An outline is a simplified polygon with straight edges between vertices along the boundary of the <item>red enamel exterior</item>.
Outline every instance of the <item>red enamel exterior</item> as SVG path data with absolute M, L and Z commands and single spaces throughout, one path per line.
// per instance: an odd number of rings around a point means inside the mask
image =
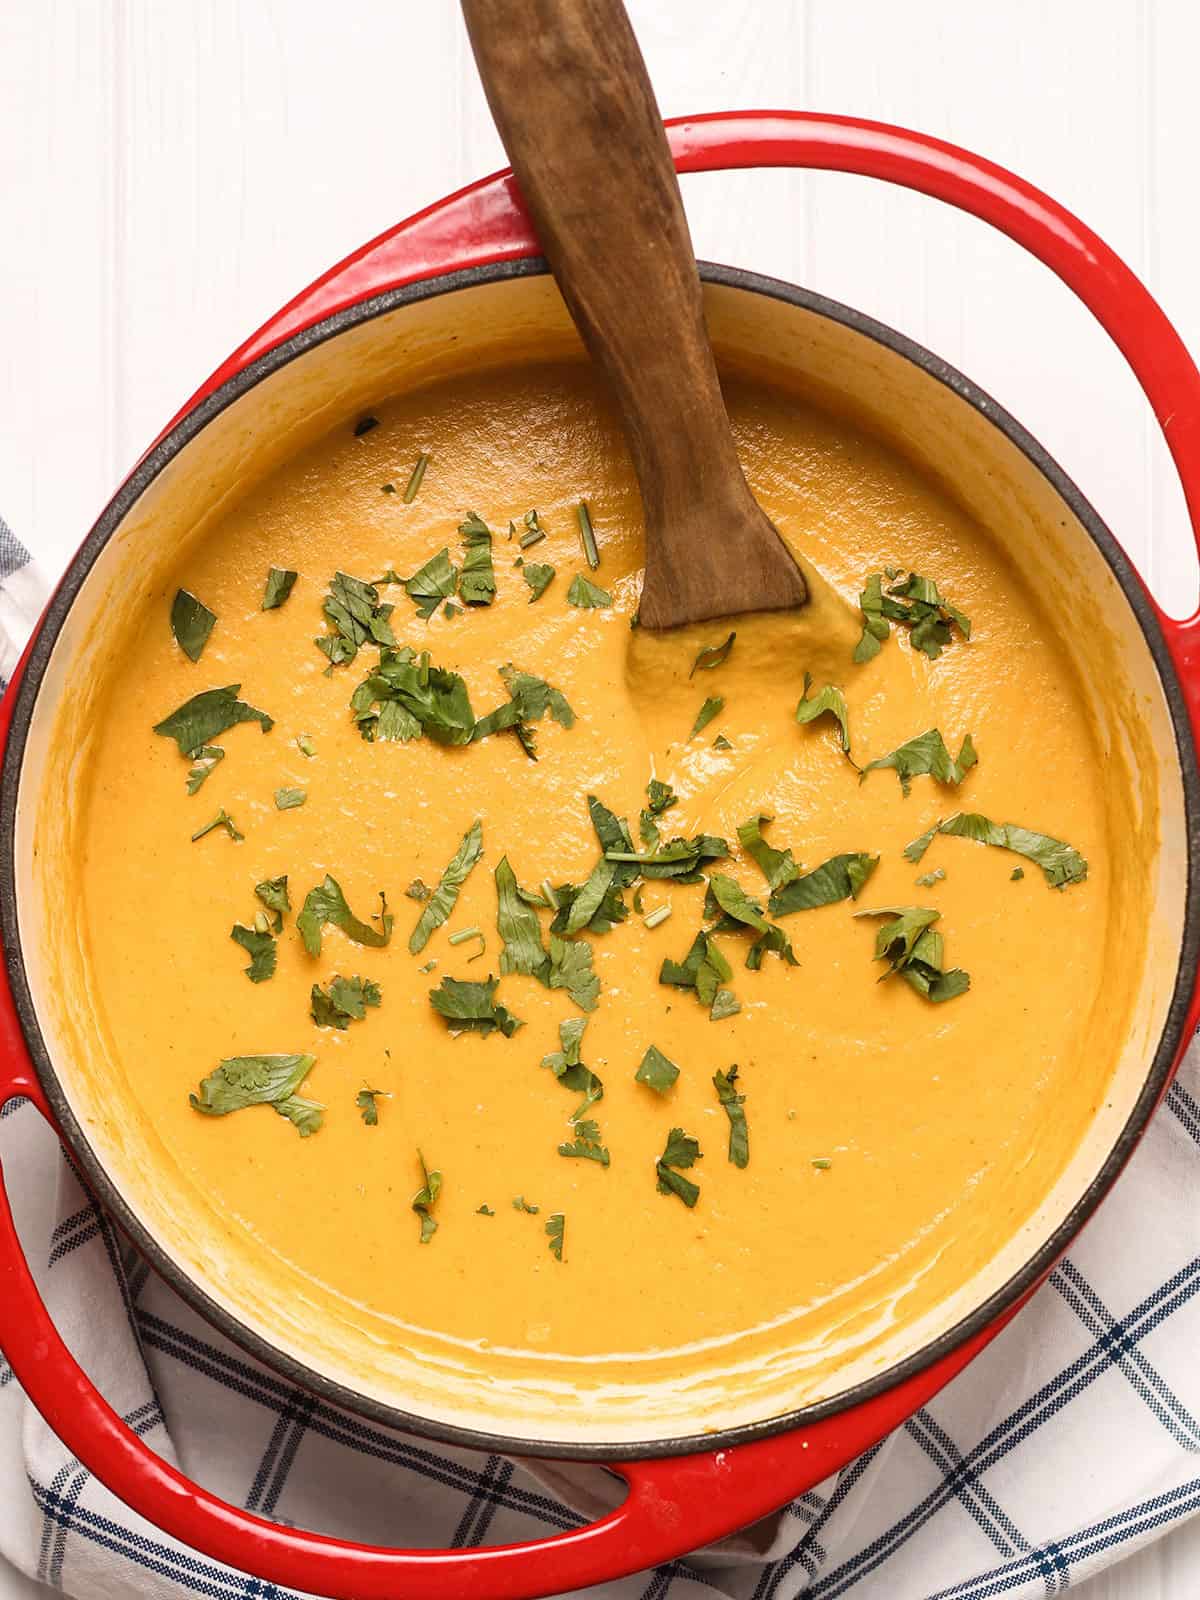
M 398 1551 L 351 1544 L 270 1523 L 215 1498 L 159 1459 L 109 1408 L 64 1346 L 35 1287 L 0 1187 L 0 1300 L 4 1349 L 19 1381 L 62 1440 L 112 1491 L 156 1525 L 205 1554 L 272 1582 L 345 1600 L 449 1600 L 466 1592 L 513 1600 L 577 1589 L 673 1558 L 756 1520 L 808 1489 L 892 1430 L 961 1370 L 1002 1328 L 1016 1308 L 923 1372 L 865 1404 L 792 1433 L 708 1454 L 616 1466 L 630 1488 L 625 1502 L 607 1518 L 568 1533 L 517 1545 L 470 1551 Z M 998 227 L 1041 259 L 1080 296 L 1124 353 L 1155 411 L 1179 472 L 1194 530 L 1200 535 L 1200 374 L 1162 310 L 1122 261 L 1077 218 L 1016 176 L 953 145 L 908 131 L 855 119 L 763 110 L 682 119 L 667 126 L 680 172 L 771 166 L 811 167 L 877 177 L 942 199 Z M 348 258 L 284 308 L 215 372 L 180 415 L 284 339 L 345 307 L 400 285 L 466 268 L 536 255 L 539 248 L 509 172 L 483 180 L 418 214 Z M 6 984 L 0 983 L 0 1102 L 25 1094 L 49 1115 Z M 1200 613 L 1178 622 L 1156 608 L 1185 692 L 1194 733 L 1200 743 Z M 0 707 L 0 749 L 8 735 L 12 695 Z M 1200 1002 L 1193 996 L 1184 1039 L 1200 1019 Z

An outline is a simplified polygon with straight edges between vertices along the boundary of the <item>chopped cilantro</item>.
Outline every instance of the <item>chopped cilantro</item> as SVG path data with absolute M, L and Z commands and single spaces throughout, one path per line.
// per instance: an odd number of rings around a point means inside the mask
M 179 647 L 192 662 L 198 661 L 217 619 L 214 613 L 190 592 L 180 587 L 175 594 L 170 613 L 171 630 Z
M 797 706 L 795 717 L 798 723 L 809 724 L 823 715 L 831 715 L 840 727 L 840 743 L 843 753 L 849 756 L 851 747 L 848 719 L 848 708 L 843 690 L 834 685 L 826 685 L 810 698 L 811 676 L 806 672 L 804 680 L 803 694 Z
M 700 1190 L 694 1182 L 682 1176 L 682 1170 L 690 1169 L 702 1155 L 697 1139 L 685 1134 L 681 1128 L 674 1127 L 670 1130 L 663 1154 L 656 1160 L 657 1189 L 660 1194 L 668 1195 L 674 1193 L 690 1208 L 695 1206 Z
M 241 684 L 233 684 L 221 688 L 206 690 L 194 696 L 153 727 L 154 732 L 175 740 L 181 755 L 189 758 L 217 737 L 237 724 L 250 721 L 258 721 L 265 733 L 273 727 L 273 719 L 266 713 L 238 699 Z
M 727 660 L 736 638 L 736 631 L 731 631 L 724 641 L 719 645 L 703 647 L 698 653 L 689 672 L 689 679 L 694 676 L 697 670 L 712 670 L 722 665 Z
M 477 1209 L 475 1214 L 490 1217 L 494 1217 L 497 1213 L 484 1203 Z
M 652 1044 L 647 1049 L 635 1074 L 635 1081 L 643 1084 L 658 1094 L 664 1094 L 672 1088 L 679 1076 L 679 1068 L 656 1047 Z
M 540 1212 L 540 1205 L 530 1203 L 525 1200 L 523 1196 L 516 1196 L 512 1202 L 513 1208 L 519 1212 L 536 1215 Z
M 724 707 L 725 702 L 723 697 L 718 696 L 706 698 L 697 715 L 688 739 L 696 737 L 721 711 Z
M 970 977 L 963 969 L 943 970 L 943 938 L 931 928 L 941 915 L 937 910 L 915 907 L 884 907 L 856 913 L 857 917 L 885 915 L 894 919 L 877 929 L 875 957 L 888 963 L 887 977 L 898 972 L 915 991 L 934 1003 L 945 1002 L 966 992 L 970 985 Z
M 595 584 L 581 574 L 576 574 L 572 579 L 567 596 L 568 604 L 579 609 L 609 608 L 613 602 L 611 593 Z
M 425 733 L 439 743 L 454 746 L 469 744 L 477 723 L 463 678 L 457 674 L 432 665 L 427 651 L 418 655 L 408 646 L 383 650 L 376 670 L 355 689 L 350 701 L 351 712 L 363 738 L 371 742 L 378 740 L 406 742 Z
M 907 742 L 885 756 L 868 763 L 861 769 L 860 781 L 864 781 L 869 772 L 876 769 L 894 768 L 898 774 L 903 794 L 910 794 L 912 777 L 920 775 L 929 775 L 942 784 L 959 784 L 978 759 L 970 733 L 964 737 L 958 758 L 952 758 L 938 729 L 933 728 Z
M 591 570 L 596 570 L 600 563 L 600 559 L 589 507 L 587 501 L 580 501 L 577 506 L 577 516 L 584 555 Z
M 530 603 L 539 599 L 555 576 L 556 570 L 552 564 L 531 563 L 523 565 L 522 575 L 531 592 Z
M 420 1230 L 419 1243 L 424 1244 L 430 1242 L 439 1225 L 431 1214 L 442 1189 L 442 1173 L 436 1170 L 430 1171 L 419 1149 L 417 1153 L 422 1175 L 422 1186 L 413 1197 L 411 1207 L 420 1219 Z
M 330 661 L 330 668 L 353 660 L 362 646 L 371 642 L 385 648 L 396 645 L 389 620 L 394 608 L 389 603 L 381 603 L 376 585 L 338 571 L 330 582 L 329 591 L 323 603 L 323 612 L 331 627 L 314 641 Z
M 211 832 L 217 829 L 223 829 L 231 839 L 237 842 L 242 842 L 245 836 L 238 829 L 233 819 L 222 807 L 215 818 L 195 832 L 191 837 L 191 842 L 196 842 Z
M 202 745 L 190 753 L 193 764 L 188 773 L 186 784 L 188 794 L 192 796 L 196 793 L 226 754 L 220 746 Z
M 360 1111 L 364 1124 L 368 1126 L 376 1126 L 379 1121 L 379 1115 L 377 1101 L 380 1097 L 390 1098 L 390 1094 L 384 1091 L 368 1088 L 362 1088 L 356 1095 L 356 1105 Z
M 462 839 L 454 855 L 443 871 L 436 889 L 430 893 L 418 879 L 409 886 L 408 895 L 413 898 L 427 900 L 409 940 L 409 953 L 416 955 L 422 951 L 433 932 L 447 921 L 457 903 L 459 892 L 482 852 L 482 822 L 477 818 Z
M 781 851 L 769 845 L 763 836 L 763 827 L 774 819 L 769 814 L 757 813 L 738 826 L 738 842 L 764 874 L 771 890 L 778 890 L 800 876 L 800 871 L 789 848 Z
M 262 881 L 255 885 L 255 894 L 266 908 L 275 913 L 274 929 L 276 933 L 282 929 L 284 913 L 290 911 L 291 907 L 288 892 L 288 878 L 286 874 L 276 878 Z
M 421 452 L 418 456 L 411 473 L 402 497 L 405 504 L 413 503 L 420 488 L 430 460 L 429 453 Z
M 997 824 L 979 813 L 959 813 L 944 821 L 939 821 L 905 848 L 904 854 L 913 863 L 919 862 L 936 834 L 963 837 L 1019 854 L 1040 867 L 1049 886 L 1060 889 L 1087 880 L 1088 862 L 1074 847 L 1060 840 L 1011 823 Z
M 281 787 L 274 792 L 274 802 L 277 809 L 281 811 L 297 808 L 305 804 L 307 797 L 307 793 L 305 789 Z
M 448 976 L 442 979 L 441 988 L 430 991 L 430 1003 L 448 1024 L 452 1033 L 476 1032 L 486 1036 L 497 1030 L 508 1039 L 524 1024 L 494 999 L 498 979 L 490 976 L 484 981 L 459 980 Z
M 237 924 L 232 928 L 230 936 L 250 957 L 250 964 L 244 969 L 250 981 L 257 983 L 262 982 L 273 976 L 276 969 L 276 944 L 272 933 Z
M 889 635 L 889 620 L 909 627 L 911 645 L 934 661 L 952 638 L 951 625 L 957 627 L 963 638 L 970 640 L 971 621 L 940 594 L 936 582 L 911 572 L 908 578 L 883 590 L 883 574 L 871 574 L 859 599 L 864 621 L 863 633 L 854 653 L 854 660 L 861 663 L 873 659 Z
M 532 509 L 525 514 L 523 519 L 524 531 L 521 535 L 519 541 L 520 548 L 524 550 L 539 542 L 546 537 L 546 531 L 540 522 L 536 509 Z M 515 529 L 510 521 L 510 539 Z
M 735 1063 L 726 1074 L 718 1069 L 712 1079 L 720 1103 L 725 1110 L 730 1124 L 728 1151 L 729 1160 L 738 1168 L 746 1168 L 749 1158 L 748 1129 L 744 1109 L 745 1096 L 737 1090 L 738 1068 Z
M 380 892 L 382 932 L 354 916 L 337 881 L 327 873 L 322 884 L 309 891 L 295 922 L 307 951 L 312 956 L 320 955 L 322 945 L 322 929 L 331 922 L 355 943 L 376 948 L 386 946 L 390 938 L 393 919 L 386 909 L 386 897 Z
M 450 560 L 448 548 L 444 547 L 404 582 L 406 592 L 416 605 L 418 617 L 428 621 L 444 600 L 449 608 L 450 597 L 456 593 L 458 585 L 458 572 Z
M 223 1116 L 252 1105 L 267 1104 L 294 1123 L 303 1138 L 320 1129 L 324 1107 L 294 1094 L 314 1063 L 315 1057 L 306 1054 L 245 1056 L 223 1059 L 213 1073 L 201 1081 L 198 1094 L 189 1094 L 189 1102 L 196 1111 L 212 1116 Z
M 571 1122 L 577 1122 L 595 1102 L 603 1098 L 603 1082 L 581 1061 L 581 1042 L 588 1019 L 581 1017 L 567 1019 L 559 1024 L 561 1050 L 544 1056 L 541 1064 L 551 1070 L 558 1081 L 571 1092 L 583 1094 L 584 1098 L 571 1115 Z
M 548 1218 L 544 1228 L 549 1241 L 549 1249 L 554 1258 L 561 1262 L 563 1258 L 565 1223 L 565 1216 L 561 1213 L 554 1213 Z
M 492 557 L 492 535 L 489 528 L 475 512 L 469 512 L 466 519 L 459 527 L 465 554 L 459 582 L 459 598 L 466 605 L 491 605 L 495 597 L 496 589 Z
M 578 1120 L 574 1126 L 575 1137 L 572 1141 L 560 1143 L 557 1152 L 564 1157 L 592 1160 L 604 1167 L 608 1167 L 610 1163 L 610 1153 L 603 1144 L 599 1125 L 593 1119 Z
M 316 753 L 316 747 L 310 736 L 306 734 L 301 734 L 295 741 L 297 747 L 303 756 L 309 759 L 315 758 Z
M 381 1003 L 381 991 L 377 982 L 359 977 L 345 978 L 336 975 L 329 981 L 328 993 L 315 983 L 311 990 L 311 1017 L 319 1027 L 332 1027 L 344 1032 L 352 1020 L 364 1020 L 366 1006 L 379 1007 Z
M 261 609 L 265 611 L 281 607 L 290 596 L 298 575 L 295 570 L 270 567 L 268 574 Z
M 768 910 L 772 916 L 778 917 L 850 899 L 855 900 L 878 865 L 879 857 L 868 852 L 849 852 L 832 857 L 813 870 L 786 883 L 770 895 Z

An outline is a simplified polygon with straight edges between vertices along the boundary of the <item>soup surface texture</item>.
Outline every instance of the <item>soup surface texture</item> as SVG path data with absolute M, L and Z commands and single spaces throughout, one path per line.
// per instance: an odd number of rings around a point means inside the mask
M 731 382 L 729 406 L 753 491 L 813 575 L 814 604 L 796 615 L 740 619 L 725 657 L 695 659 L 731 631 L 720 623 L 661 638 L 634 627 L 641 557 L 639 501 L 619 432 L 584 366 L 560 365 L 443 384 L 379 406 L 367 431 L 348 423 L 246 495 L 152 593 L 114 662 L 90 748 L 78 841 L 80 962 L 100 1023 L 87 1071 L 104 1075 L 148 1184 L 167 1189 L 205 1280 L 245 1321 L 361 1389 L 402 1406 L 555 1438 L 697 1432 L 838 1392 L 851 1359 L 861 1377 L 899 1324 L 919 1326 L 1035 1212 L 1106 1092 L 1137 962 L 1113 962 L 1107 896 L 1113 824 L 1088 713 L 1056 625 L 986 531 L 887 446 L 787 394 Z M 378 586 L 393 639 L 462 678 L 476 718 L 510 703 L 505 664 L 550 683 L 574 712 L 533 722 L 536 761 L 510 726 L 466 744 L 362 737 L 350 696 L 381 665 L 379 642 L 334 665 L 315 642 L 334 628 L 321 609 L 334 575 L 411 577 L 444 547 L 463 577 L 427 620 L 401 583 Z M 313 1057 L 295 1092 L 325 1109 L 287 1117 L 265 1104 L 207 1117 L 188 1101 L 223 1060 L 266 1053 Z M 855 661 L 867 578 L 900 587 L 912 572 L 933 581 L 971 626 L 943 617 L 936 660 L 897 619 L 871 660 Z M 965 811 L 1065 841 L 1087 861 L 1086 879 L 1053 888 L 1035 855 L 939 833 L 918 862 L 904 849 L 938 821 Z M 229 685 L 267 714 L 202 741 L 225 752 L 190 795 L 191 758 L 154 727 L 198 692 Z M 710 835 L 692 882 L 650 876 L 603 854 L 588 796 L 628 822 L 632 853 Z M 928 908 L 945 943 L 909 982 L 876 956 L 877 908 Z M 739 844 L 739 828 L 760 815 L 762 837 L 806 875 L 835 856 L 859 859 L 857 897 L 790 910 L 787 862 Z M 464 1031 L 430 1002 L 444 981 L 489 979 L 516 1031 Z M 445 921 L 414 954 L 409 941 L 441 875 L 476 820 L 482 849 Z M 296 918 L 328 874 L 376 941 L 365 945 L 329 920 L 312 955 Z M 858 770 L 935 728 L 955 761 L 968 734 L 979 759 L 948 771 Z M 573 928 L 565 951 L 549 927 L 579 885 L 619 895 L 625 920 Z M 217 617 L 197 662 L 182 652 L 168 622 L 177 586 Z M 659 980 L 730 907 L 698 989 Z M 256 983 L 230 930 L 257 918 L 276 970 Z M 796 721 L 808 673 L 810 697 L 836 685 L 848 705 L 849 756 L 833 713 Z M 312 1000 L 336 976 L 371 981 L 361 1017 Z M 509 896 L 507 958 L 496 915 L 503 860 L 534 903 Z M 940 967 L 969 973 L 970 989 L 937 1003 L 923 994 Z M 486 541 L 458 532 L 471 511 L 491 529 L 495 597 L 484 605 Z M 262 609 L 269 568 L 299 573 L 284 604 Z M 585 562 L 576 506 L 588 501 L 600 565 Z M 287 875 L 282 925 L 255 886 Z M 430 460 L 413 499 L 403 493 L 420 452 Z

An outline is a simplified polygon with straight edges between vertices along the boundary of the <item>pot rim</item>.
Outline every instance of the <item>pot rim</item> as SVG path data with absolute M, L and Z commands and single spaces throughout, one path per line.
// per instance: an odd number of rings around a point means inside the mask
M 1200 962 L 1200 777 L 1184 695 L 1154 606 L 1130 560 L 1102 519 L 1058 463 L 1014 417 L 957 369 L 884 323 L 822 295 L 767 275 L 699 261 L 702 281 L 761 295 L 812 312 L 870 338 L 932 376 L 997 427 L 1043 476 L 1080 522 L 1114 575 L 1146 641 L 1167 705 L 1179 757 L 1188 850 L 1188 876 L 1180 959 L 1162 1033 L 1131 1112 L 1097 1174 L 1055 1229 L 1016 1273 L 958 1322 L 905 1359 L 828 1399 L 726 1430 L 649 1441 L 606 1444 L 522 1439 L 438 1421 L 363 1395 L 284 1353 L 212 1298 L 144 1227 L 104 1168 L 69 1106 L 41 1032 L 23 958 L 17 908 L 15 832 L 18 795 L 29 728 L 49 660 L 72 605 L 100 553 L 150 484 L 210 421 L 262 381 L 317 345 L 365 322 L 426 298 L 549 272 L 544 257 L 529 257 L 438 274 L 366 297 L 302 329 L 238 370 L 174 423 L 134 467 L 77 551 L 38 623 L 19 682 L 0 772 L 0 935 L 15 1008 L 41 1088 L 89 1186 L 155 1271 L 206 1321 L 263 1364 L 318 1398 L 382 1425 L 451 1445 L 516 1456 L 539 1456 L 601 1463 L 706 1454 L 797 1430 L 876 1398 L 949 1354 L 1032 1293 L 1106 1195 L 1137 1144 L 1172 1075 Z

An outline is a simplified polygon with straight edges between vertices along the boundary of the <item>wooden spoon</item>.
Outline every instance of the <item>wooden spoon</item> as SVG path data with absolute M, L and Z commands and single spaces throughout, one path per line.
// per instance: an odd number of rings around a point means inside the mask
M 647 628 L 662 629 L 736 613 L 788 609 L 806 603 L 806 579 L 749 489 L 738 460 L 704 321 L 699 278 L 675 171 L 648 74 L 621 0 L 461 0 L 467 27 L 491 110 L 559 288 L 593 358 L 607 375 L 619 405 L 644 507 L 646 554 L 639 620 Z

